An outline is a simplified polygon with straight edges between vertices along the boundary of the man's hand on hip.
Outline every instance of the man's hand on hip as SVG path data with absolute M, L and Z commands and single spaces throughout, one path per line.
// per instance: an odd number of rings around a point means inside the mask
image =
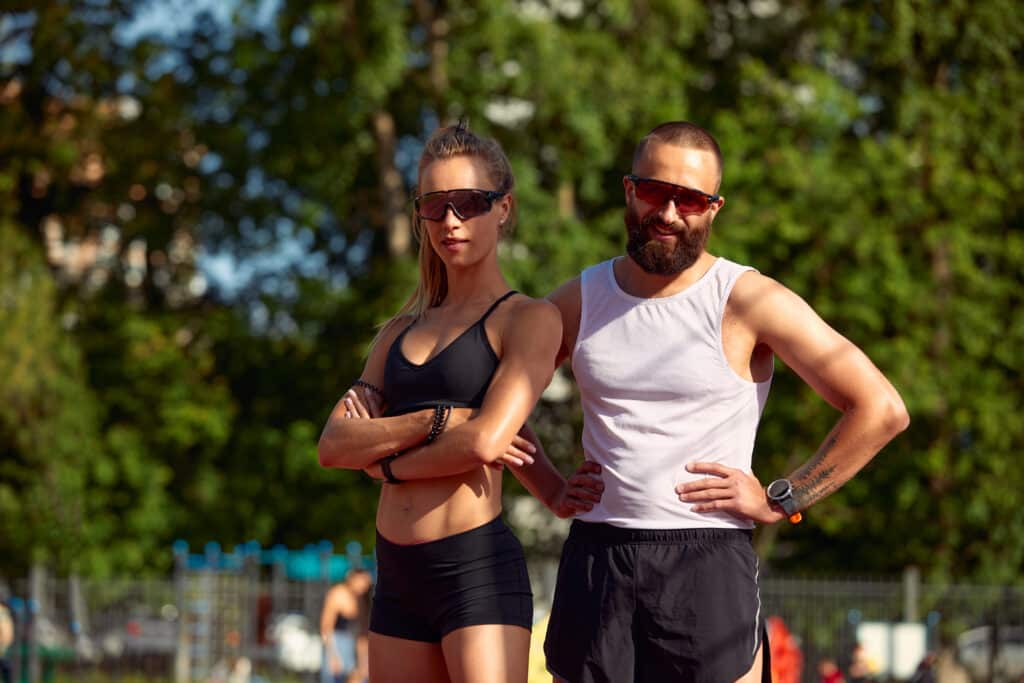
M 679 484 L 674 488 L 681 502 L 692 503 L 694 512 L 724 512 L 761 523 L 774 523 L 785 518 L 784 514 L 771 506 L 767 498 L 765 489 L 752 473 L 711 462 L 693 462 L 686 466 L 687 472 L 711 475 L 699 480 Z

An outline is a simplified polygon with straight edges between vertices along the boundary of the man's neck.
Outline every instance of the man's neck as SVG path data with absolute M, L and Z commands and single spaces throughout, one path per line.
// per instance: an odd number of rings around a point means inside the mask
M 628 255 L 621 256 L 613 262 L 613 271 L 616 281 L 621 289 L 628 294 L 640 298 L 661 298 L 671 296 L 683 291 L 699 281 L 718 258 L 704 251 L 692 265 L 678 273 L 670 275 L 659 275 L 646 272 Z

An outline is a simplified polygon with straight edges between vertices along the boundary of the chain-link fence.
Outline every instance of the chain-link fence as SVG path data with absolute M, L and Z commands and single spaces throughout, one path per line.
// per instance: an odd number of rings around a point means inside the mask
M 1005 586 L 947 585 L 921 583 L 916 572 L 908 571 L 901 580 L 827 580 L 770 576 L 762 580 L 761 594 L 766 615 L 777 617 L 799 645 L 804 667 L 803 681 L 816 681 L 817 664 L 830 659 L 846 672 L 850 668 L 856 648 L 867 649 L 868 668 L 880 679 L 909 680 L 922 659 L 934 660 L 941 654 L 948 680 L 994 681 L 1017 683 L 1024 680 L 1024 589 Z
M 319 613 L 329 581 L 297 581 L 244 568 L 240 571 L 180 570 L 169 580 L 83 580 L 51 577 L 39 569 L 27 580 L 14 583 L 14 594 L 8 601 L 16 626 L 16 639 L 7 656 L 16 682 L 61 681 L 177 681 L 316 681 L 320 662 Z M 829 659 L 848 672 L 856 645 L 868 648 L 868 663 L 876 680 L 909 680 L 918 661 L 929 653 L 943 652 L 961 680 L 1018 682 L 1024 677 L 1024 589 L 1000 586 L 936 585 L 920 582 L 913 571 L 895 580 L 812 579 L 777 576 L 761 577 L 763 613 L 773 621 L 774 635 L 789 639 L 801 666 L 795 681 L 818 681 L 817 665 Z M 539 616 L 545 615 L 555 573 L 550 563 L 531 564 Z

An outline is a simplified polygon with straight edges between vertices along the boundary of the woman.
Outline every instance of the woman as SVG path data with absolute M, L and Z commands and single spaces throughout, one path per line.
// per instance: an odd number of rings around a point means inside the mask
M 532 599 L 521 546 L 501 520 L 501 477 L 506 465 L 534 495 L 563 518 L 588 509 L 601 497 L 597 466 L 587 462 L 567 483 L 538 448 L 524 423 L 552 375 L 561 336 L 560 314 L 552 304 L 511 291 L 500 270 L 497 257 L 498 238 L 511 227 L 514 215 L 512 168 L 497 142 L 476 136 L 461 125 L 438 130 L 428 141 L 420 161 L 414 223 L 420 243 L 420 283 L 408 303 L 380 332 L 361 376 L 334 409 L 320 439 L 319 456 L 323 466 L 359 469 L 384 480 L 376 519 L 378 576 L 371 615 L 369 653 L 371 681 L 526 681 L 532 610 Z

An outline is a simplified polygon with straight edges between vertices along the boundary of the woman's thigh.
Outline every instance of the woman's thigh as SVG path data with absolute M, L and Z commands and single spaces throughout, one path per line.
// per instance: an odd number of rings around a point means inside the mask
M 368 637 L 369 676 L 371 683 L 406 683 L 410 681 L 421 681 L 425 683 L 450 683 L 441 644 L 397 638 L 376 633 L 371 631 Z
M 530 631 L 520 626 L 488 624 L 460 628 L 449 633 L 442 640 L 442 647 L 448 673 L 453 683 L 526 683 L 527 679 L 530 638 Z

